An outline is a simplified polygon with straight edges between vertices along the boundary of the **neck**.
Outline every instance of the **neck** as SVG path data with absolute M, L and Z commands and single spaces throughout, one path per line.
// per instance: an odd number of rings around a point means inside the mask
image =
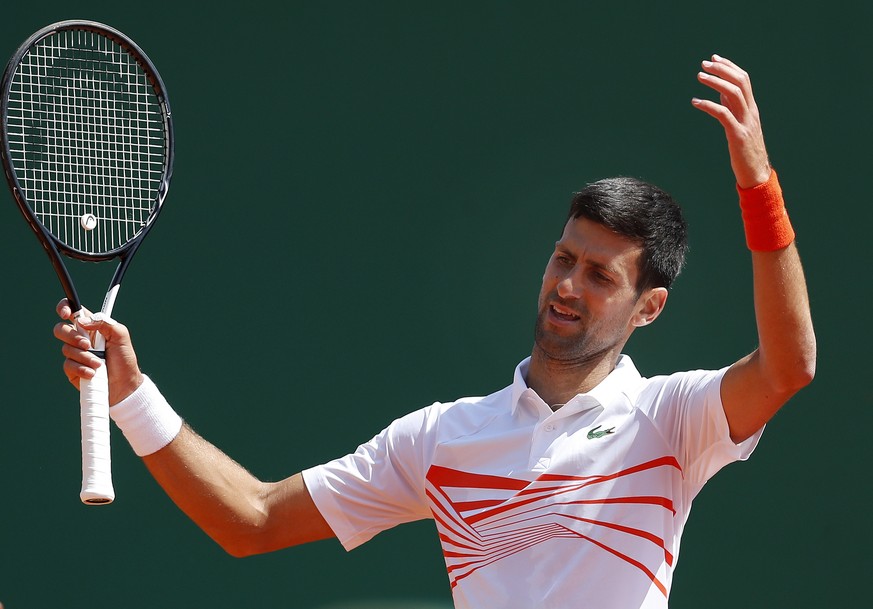
M 588 392 L 604 380 L 617 364 L 619 353 L 606 353 L 585 361 L 564 361 L 553 358 L 535 346 L 531 356 L 531 360 L 528 371 L 527 385 L 537 393 L 543 401 L 552 406 L 564 404 L 578 394 Z

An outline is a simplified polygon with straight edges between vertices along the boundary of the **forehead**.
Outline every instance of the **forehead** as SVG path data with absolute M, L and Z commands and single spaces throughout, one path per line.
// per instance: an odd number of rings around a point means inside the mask
M 556 244 L 556 248 L 564 250 L 578 258 L 583 258 L 599 265 L 608 267 L 616 271 L 623 271 L 636 279 L 643 250 L 642 245 L 636 241 L 618 234 L 605 226 L 583 217 L 570 219 L 566 224 L 560 240 Z

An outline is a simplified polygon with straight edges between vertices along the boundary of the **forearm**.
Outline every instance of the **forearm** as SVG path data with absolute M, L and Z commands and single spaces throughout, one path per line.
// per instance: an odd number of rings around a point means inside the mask
M 815 359 L 815 340 L 812 324 L 806 283 L 795 240 L 795 233 L 786 212 L 781 186 L 774 170 L 765 182 L 752 188 L 738 188 L 747 244 L 752 256 L 754 291 L 754 304 L 759 341 L 758 356 L 763 376 L 770 385 L 770 391 L 787 398 L 810 381 L 814 373 Z
M 276 483 L 263 483 L 185 424 L 173 441 L 162 449 L 142 459 L 152 475 L 178 507 L 227 552 L 238 557 L 267 552 L 331 537 L 333 533 L 315 506 L 299 473 Z
M 779 395 L 783 401 L 810 382 L 815 373 L 816 343 L 811 317 L 806 283 L 796 244 L 792 243 L 778 251 L 752 251 L 755 312 L 759 342 L 758 355 L 764 376 L 769 380 L 773 393 Z
M 747 438 L 763 425 L 799 390 L 812 380 L 815 370 L 816 344 L 810 313 L 806 282 L 794 238 L 794 232 L 784 211 L 781 192 L 774 173 L 768 183 L 755 188 L 756 193 L 740 190 L 747 241 L 752 257 L 755 314 L 759 346 L 753 353 L 734 364 L 722 382 L 722 398 L 732 437 L 736 442 Z M 748 213 L 756 209 L 765 213 Z
M 145 379 L 144 384 L 125 401 L 113 407 L 113 417 L 138 455 L 142 457 L 151 474 L 174 502 L 199 526 L 229 553 L 239 556 L 270 551 L 331 536 L 332 532 L 319 513 L 299 474 L 275 483 L 263 483 L 213 445 L 199 436 L 179 418 L 150 380 Z
M 212 538 L 231 554 L 241 554 L 236 550 L 246 537 L 256 534 L 265 519 L 263 483 L 218 449 L 199 436 L 185 424 L 175 439 L 159 451 L 143 457 L 143 461 L 154 478 L 178 507 Z
M 136 454 L 143 458 L 150 472 L 177 505 L 209 535 L 230 553 L 239 556 L 269 551 L 334 536 L 312 500 L 299 473 L 276 483 L 263 483 L 219 450 L 188 428 L 150 380 L 141 374 L 127 328 L 119 322 L 104 320 L 82 322 L 89 331 L 98 331 L 106 337 L 110 393 L 110 415 L 122 431 Z M 60 322 L 54 328 L 55 336 L 63 342 L 64 370 L 71 383 L 78 388 L 81 378 L 91 378 L 95 368 L 103 364 L 87 351 L 91 346 L 70 323 Z M 68 320 L 72 313 L 66 299 L 57 304 L 57 311 L 62 320 Z

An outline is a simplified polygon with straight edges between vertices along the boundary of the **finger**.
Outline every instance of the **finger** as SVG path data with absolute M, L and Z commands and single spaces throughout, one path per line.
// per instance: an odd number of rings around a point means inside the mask
M 711 61 L 703 61 L 701 65 L 705 73 L 708 73 L 714 76 L 731 83 L 738 88 L 746 105 L 750 107 L 754 105 L 754 98 L 752 90 L 751 79 L 748 72 L 729 60 L 713 54 Z
M 94 378 L 95 370 L 72 360 L 65 360 L 63 367 L 63 371 L 69 382 L 78 389 L 80 388 L 80 380 L 84 378 L 87 379 Z
M 731 110 L 739 121 L 743 121 L 749 110 L 746 97 L 741 87 L 734 83 L 721 77 L 705 72 L 699 72 L 697 77 L 700 83 L 719 93 L 720 100 L 724 106 Z
M 743 69 L 735 63 L 729 59 L 718 55 L 714 53 L 711 57 L 712 62 L 724 65 L 738 71 L 743 72 Z
M 76 320 L 78 325 L 84 330 L 91 333 L 98 332 L 103 335 L 106 340 L 110 341 L 124 338 L 127 334 L 126 327 L 109 317 L 99 313 L 93 314 L 87 312 Z
M 54 326 L 53 333 L 55 337 L 65 343 L 79 348 L 85 350 L 91 349 L 91 344 L 89 338 L 81 332 L 74 326 L 68 323 L 60 322 Z
M 692 98 L 692 105 L 696 108 L 715 118 L 723 127 L 727 131 L 736 129 L 739 125 L 735 115 L 725 106 L 712 101 L 698 98 Z
M 69 345 L 64 345 L 61 350 L 66 359 L 76 364 L 88 367 L 92 369 L 97 369 L 103 365 L 103 361 L 92 352 Z
M 63 319 L 69 319 L 72 315 L 72 311 L 67 298 L 63 298 L 56 306 L 56 311 L 59 316 Z
M 717 55 L 713 55 L 710 60 L 703 60 L 701 63 L 702 68 L 706 71 L 714 74 L 731 81 L 739 85 L 750 80 L 747 72 L 737 65 L 730 61 Z

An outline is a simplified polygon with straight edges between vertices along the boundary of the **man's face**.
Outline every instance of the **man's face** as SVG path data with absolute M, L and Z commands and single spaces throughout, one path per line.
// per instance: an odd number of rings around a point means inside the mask
M 546 267 L 538 303 L 538 314 L 535 331 L 535 345 L 542 353 L 551 359 L 571 364 L 591 361 L 610 351 L 619 352 L 635 327 L 649 322 L 645 294 L 638 294 L 636 287 L 642 252 L 641 246 L 588 219 L 570 219 Z

